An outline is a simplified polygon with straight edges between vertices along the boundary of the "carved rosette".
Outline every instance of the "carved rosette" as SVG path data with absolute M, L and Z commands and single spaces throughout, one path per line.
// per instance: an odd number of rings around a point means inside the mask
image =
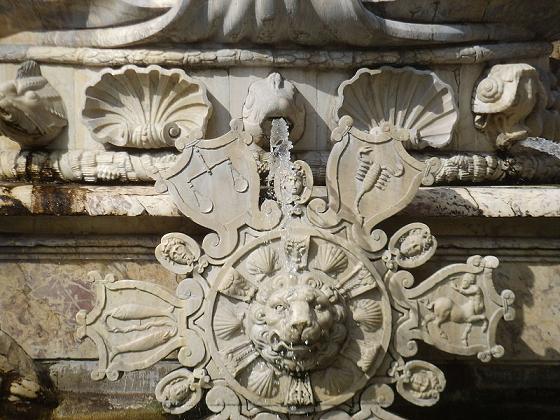
M 268 234 L 242 248 L 227 260 L 208 297 L 209 316 L 206 332 L 212 358 L 220 367 L 232 389 L 255 404 L 277 412 L 305 412 L 321 410 L 338 405 L 350 398 L 363 387 L 376 371 L 387 350 L 391 328 L 391 311 L 386 291 L 380 276 L 358 247 L 338 238 L 309 228 L 300 227 Z

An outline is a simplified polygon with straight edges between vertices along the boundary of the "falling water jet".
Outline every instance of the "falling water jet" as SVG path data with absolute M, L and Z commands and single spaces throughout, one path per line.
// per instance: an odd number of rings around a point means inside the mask
M 269 173 L 267 181 L 270 196 L 274 196 L 274 188 L 275 180 L 288 179 L 296 176 L 294 165 L 291 159 L 291 155 L 290 150 L 294 147 L 289 138 L 289 127 L 287 121 L 282 118 L 277 118 L 272 120 L 272 124 L 270 138 L 270 154 Z M 275 200 L 280 204 L 283 217 L 283 221 L 280 227 L 284 229 L 294 213 L 297 206 L 292 200 L 277 194 Z M 277 187 L 277 192 L 281 189 Z

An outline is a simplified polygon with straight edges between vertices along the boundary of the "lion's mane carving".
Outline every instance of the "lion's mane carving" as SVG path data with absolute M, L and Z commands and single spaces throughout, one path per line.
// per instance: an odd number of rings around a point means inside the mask
M 276 367 L 291 374 L 305 372 L 326 367 L 339 352 L 347 334 L 345 323 L 347 316 L 342 296 L 334 289 L 319 279 L 313 274 L 308 272 L 301 274 L 280 274 L 264 282 L 249 309 L 248 326 L 247 331 L 257 350 L 264 359 Z

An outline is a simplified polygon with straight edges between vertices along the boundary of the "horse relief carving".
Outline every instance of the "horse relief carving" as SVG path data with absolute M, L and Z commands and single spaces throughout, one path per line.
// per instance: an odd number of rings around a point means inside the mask
M 210 230 L 200 244 L 181 232 L 166 234 L 156 249 L 156 256 L 164 267 L 182 277 L 175 294 L 147 281 L 119 280 L 94 274 L 99 300 L 93 311 L 78 313 L 79 337 L 91 336 L 97 344 L 101 359 L 93 379 L 117 379 L 118 372 L 149 367 L 176 350 L 181 367 L 160 380 L 155 392 L 165 411 L 180 415 L 205 401 L 212 418 L 288 419 L 303 415 L 313 419 L 396 418 L 385 410 L 394 401 L 394 389 L 409 402 L 421 406 L 435 405 L 446 384 L 442 370 L 422 360 L 404 361 L 416 353 L 418 339 L 450 353 L 477 356 L 484 361 L 503 355 L 503 348 L 494 341 L 499 319 L 513 319 L 513 293 L 507 289 L 497 294 L 491 277 L 498 264 L 496 257 L 470 257 L 465 264 L 448 265 L 417 284 L 412 274 L 404 269 L 420 267 L 434 255 L 438 243 L 426 225 L 414 222 L 397 230 L 390 238 L 375 226 L 408 204 L 422 182 L 430 183 L 437 162 L 413 160 L 402 144 L 445 143 L 457 116 L 448 89 L 431 74 L 411 69 L 386 69 L 361 71 L 343 87 L 365 76 L 364 86 L 384 98 L 391 86 L 406 96 L 392 101 L 402 107 L 418 96 L 403 87 L 430 85 L 430 106 L 443 114 L 426 116 L 420 127 L 405 117 L 377 119 L 367 114 L 373 108 L 348 106 L 345 95 L 338 100 L 345 112 L 360 109 L 357 115 L 342 115 L 332 137 L 335 143 L 327 164 L 328 199 L 313 196 L 313 178 L 305 161 L 291 162 L 288 123 L 283 119 L 272 120 L 270 177 L 262 181 L 252 153 L 259 146 L 237 120 L 229 133 L 212 140 L 179 134 L 174 143 L 181 152 L 174 166 L 155 174 L 159 191 L 168 191 L 183 214 Z M 370 127 L 354 127 L 355 121 L 377 121 Z M 212 206 L 200 205 L 202 195 Z M 430 126 L 435 119 L 446 123 Z
M 466 298 L 464 303 L 457 303 L 458 299 L 454 299 L 450 297 L 438 297 L 432 302 L 427 301 L 423 302 L 431 313 L 425 316 L 423 320 L 424 325 L 434 322 L 441 338 L 448 340 L 448 336 L 441 327 L 442 323 L 450 322 L 458 324 L 466 324 L 465 328 L 461 336 L 461 342 L 468 347 L 468 339 L 474 323 L 481 323 L 482 332 L 486 332 L 488 325 L 488 320 L 485 313 L 484 298 L 482 290 L 477 284 L 475 275 L 471 273 L 464 273 L 459 281 L 450 285 L 451 289 L 455 291 Z

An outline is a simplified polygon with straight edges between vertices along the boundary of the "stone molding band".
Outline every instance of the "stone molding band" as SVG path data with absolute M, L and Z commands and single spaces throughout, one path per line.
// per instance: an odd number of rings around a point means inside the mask
M 20 62 L 31 60 L 47 64 L 69 64 L 95 67 L 116 66 L 131 64 L 143 66 L 153 64 L 169 66 L 182 66 L 212 68 L 220 68 L 236 66 L 247 67 L 276 67 L 351 68 L 381 64 L 469 64 L 523 57 L 530 58 L 550 55 L 553 45 L 545 41 L 532 43 L 507 43 L 454 47 L 423 49 L 372 51 L 325 50 L 267 49 L 241 49 L 237 48 L 223 49 L 108 49 L 4 45 L 0 46 L 0 63 Z
M 68 182 L 92 184 L 97 183 L 114 183 L 127 184 L 150 183 L 153 179 L 150 174 L 156 169 L 162 170 L 171 166 L 176 162 L 177 154 L 171 151 L 145 152 L 77 150 L 69 151 L 17 151 L 0 151 L 0 181 L 9 182 L 19 181 Z M 464 185 L 486 183 L 498 184 L 505 183 L 560 183 L 560 160 L 546 154 L 538 153 L 526 153 L 510 154 L 505 156 L 488 153 L 476 153 L 456 152 L 436 155 L 440 159 L 441 165 L 435 173 L 435 185 Z M 307 161 L 318 185 L 324 185 L 325 177 L 325 164 L 329 151 L 294 151 L 295 158 Z M 426 160 L 435 155 L 413 153 L 418 160 Z

